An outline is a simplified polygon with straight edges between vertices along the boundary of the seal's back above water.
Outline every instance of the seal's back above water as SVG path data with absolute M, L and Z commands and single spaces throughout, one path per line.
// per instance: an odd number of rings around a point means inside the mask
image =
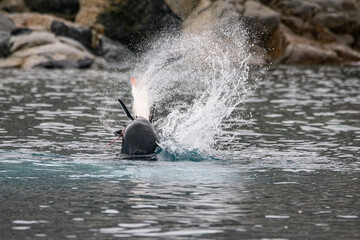
M 121 153 L 132 155 L 144 155 L 154 153 L 157 147 L 157 139 L 154 127 L 152 125 L 148 120 L 142 117 L 137 117 L 127 126 L 123 132 L 122 137 L 122 148 Z

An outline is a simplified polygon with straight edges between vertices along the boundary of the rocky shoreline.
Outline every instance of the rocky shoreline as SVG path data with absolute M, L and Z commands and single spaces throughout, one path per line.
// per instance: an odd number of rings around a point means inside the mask
M 225 27 L 233 21 L 240 21 L 249 34 L 254 64 L 285 64 L 298 65 L 337 64 L 360 64 L 360 0 L 215 0 L 94 0 L 0 0 L 0 68 L 19 68 L 24 69 L 43 68 L 116 68 L 122 63 L 126 65 L 135 55 L 142 43 L 154 37 L 160 31 L 170 25 L 181 30 L 182 34 L 195 33 L 205 28 L 213 29 Z

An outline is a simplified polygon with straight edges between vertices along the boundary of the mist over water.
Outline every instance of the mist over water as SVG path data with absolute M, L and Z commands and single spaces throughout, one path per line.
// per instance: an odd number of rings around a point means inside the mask
M 215 137 L 223 135 L 222 122 L 226 119 L 232 119 L 233 124 L 238 124 L 241 117 L 240 113 L 234 114 L 234 110 L 243 103 L 245 98 L 249 95 L 256 82 L 249 83 L 249 60 L 251 56 L 248 50 L 247 34 L 240 24 L 234 24 L 225 28 L 218 26 L 214 29 L 203 29 L 201 33 L 180 33 L 167 32 L 151 44 L 151 50 L 144 54 L 131 72 L 132 76 L 147 88 L 149 104 L 144 101 L 143 105 L 155 106 L 155 126 L 159 131 L 159 144 L 163 150 L 176 155 L 185 155 L 191 153 L 209 156 L 220 155 L 219 146 L 215 146 Z

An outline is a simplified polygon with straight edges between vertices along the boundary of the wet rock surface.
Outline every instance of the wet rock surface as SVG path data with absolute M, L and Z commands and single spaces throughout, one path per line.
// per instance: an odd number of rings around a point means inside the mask
M 267 54 L 259 57 L 265 61 L 254 61 L 261 64 L 265 62 L 287 64 L 335 64 L 356 62 L 360 61 L 359 55 L 360 45 L 360 1 L 350 0 L 264 0 L 260 1 L 254 0 L 216 1 L 199 0 L 196 5 L 186 17 L 183 26 L 185 32 L 195 32 L 199 29 L 210 24 L 224 21 L 231 25 L 230 17 L 226 13 L 230 12 L 243 22 L 249 34 L 249 40 L 253 50 L 257 46 L 266 50 Z M 191 0 L 184 1 L 169 1 L 178 13 L 185 12 L 195 2 Z M 254 59 L 258 54 L 254 51 Z

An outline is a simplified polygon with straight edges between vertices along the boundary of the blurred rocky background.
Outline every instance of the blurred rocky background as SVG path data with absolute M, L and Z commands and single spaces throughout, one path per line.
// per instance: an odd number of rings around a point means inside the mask
M 122 63 L 127 63 L 146 48 L 146 43 L 157 36 L 162 29 L 171 27 L 180 30 L 182 34 L 193 33 L 207 29 L 223 27 L 236 21 L 241 22 L 249 34 L 249 49 L 253 54 L 252 64 L 358 64 L 360 60 L 360 0 L 0 0 L 0 68 L 21 68 L 25 69 L 38 68 L 116 68 Z

